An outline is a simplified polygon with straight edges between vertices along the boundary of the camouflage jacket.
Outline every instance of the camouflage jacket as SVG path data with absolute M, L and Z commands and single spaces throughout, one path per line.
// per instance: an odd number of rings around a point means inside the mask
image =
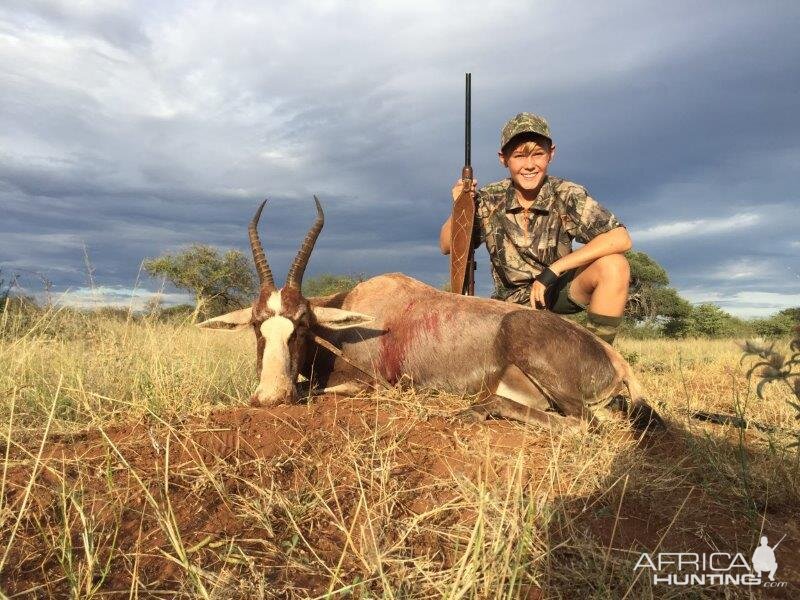
M 545 268 L 572 251 L 572 239 L 586 243 L 598 235 L 622 225 L 615 216 L 592 198 L 582 186 L 548 175 L 535 202 L 528 210 L 523 209 L 517 198 L 510 178 L 490 184 L 478 190 L 476 217 L 476 243 L 486 243 L 490 258 L 492 275 L 495 285 L 494 298 L 525 304 L 530 302 L 530 288 L 535 277 Z

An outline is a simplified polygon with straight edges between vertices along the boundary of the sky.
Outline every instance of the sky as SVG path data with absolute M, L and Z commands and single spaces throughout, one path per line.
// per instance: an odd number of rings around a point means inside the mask
M 28 292 L 48 292 L 64 303 L 86 306 L 103 303 L 141 307 L 163 284 L 141 272 L 141 260 L 199 243 L 249 252 L 246 226 L 260 200 L 268 198 L 260 234 L 279 283 L 314 217 L 313 193 L 323 202 L 327 220 L 305 276 L 333 273 L 374 275 L 398 270 L 439 287 L 448 279 L 448 259 L 438 251 L 438 232 L 450 209 L 450 189 L 463 167 L 463 73 L 472 72 L 472 157 L 479 185 L 505 178 L 496 156 L 501 126 L 516 113 L 529 110 L 547 117 L 558 151 L 549 173 L 581 184 L 628 227 L 635 246 L 666 267 L 673 285 L 691 302 L 712 302 L 739 316 L 763 316 L 800 303 L 800 192 L 795 181 L 800 163 L 800 2 L 755 1 L 457 2 L 322 2 L 4 0 L 0 12 L 0 278 L 16 273 Z M 488 256 L 479 250 L 477 294 L 491 295 Z M 187 298 L 167 287 L 167 303 Z

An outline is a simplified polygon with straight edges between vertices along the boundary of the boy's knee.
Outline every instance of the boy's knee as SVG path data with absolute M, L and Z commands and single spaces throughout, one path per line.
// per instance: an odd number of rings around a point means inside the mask
M 619 282 L 627 287 L 630 277 L 630 267 L 626 257 L 622 254 L 612 254 L 599 258 L 596 262 L 600 272 L 600 278 L 603 280 Z

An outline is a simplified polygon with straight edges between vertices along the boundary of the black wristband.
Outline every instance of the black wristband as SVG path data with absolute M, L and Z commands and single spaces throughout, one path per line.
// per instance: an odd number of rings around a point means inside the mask
M 548 287 L 557 281 L 558 277 L 550 268 L 546 268 L 535 278 L 538 282 L 542 283 L 545 287 Z

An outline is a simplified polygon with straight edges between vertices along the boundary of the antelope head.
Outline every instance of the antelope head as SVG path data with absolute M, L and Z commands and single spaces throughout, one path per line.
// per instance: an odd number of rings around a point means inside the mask
M 257 231 L 257 225 L 266 201 L 262 202 L 248 228 L 250 243 L 260 283 L 259 295 L 251 307 L 231 312 L 202 322 L 198 326 L 206 328 L 237 330 L 252 327 L 256 337 L 258 385 L 251 399 L 252 404 L 270 406 L 298 400 L 296 385 L 298 371 L 314 335 L 311 330 L 318 325 L 332 329 L 341 329 L 358 326 L 375 319 L 374 317 L 335 308 L 312 306 L 301 292 L 303 275 L 318 236 L 324 224 L 324 216 L 319 200 L 315 197 L 317 216 L 289 269 L 285 285 L 277 289 Z

